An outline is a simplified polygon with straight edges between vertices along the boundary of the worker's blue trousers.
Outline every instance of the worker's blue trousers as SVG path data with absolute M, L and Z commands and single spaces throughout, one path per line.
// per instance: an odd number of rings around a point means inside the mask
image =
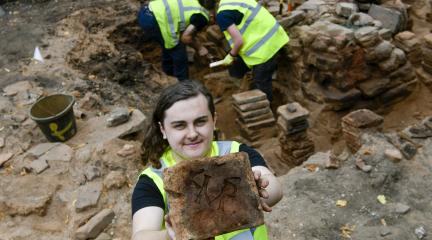
M 162 48 L 162 68 L 165 73 L 169 75 L 177 77 L 180 81 L 188 78 L 188 61 L 186 47 L 181 41 L 173 48 L 167 50 L 164 46 L 164 41 L 159 27 L 156 19 L 153 14 L 150 10 L 146 4 L 141 9 L 138 14 L 138 20 L 140 27 L 144 30 L 146 35 L 160 44 Z

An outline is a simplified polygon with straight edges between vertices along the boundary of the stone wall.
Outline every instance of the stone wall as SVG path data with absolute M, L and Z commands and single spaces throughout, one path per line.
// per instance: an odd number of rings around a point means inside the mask
M 282 92 L 288 92 L 294 96 L 294 100 L 300 101 L 304 98 L 326 105 L 326 109 L 336 111 L 352 108 L 359 104 L 371 108 L 391 104 L 412 92 L 417 84 L 417 80 L 414 67 L 420 65 L 422 60 L 420 42 L 414 33 L 407 32 L 397 33 L 406 28 L 407 18 L 403 13 L 407 11 L 401 6 L 395 6 L 391 7 L 371 4 L 368 14 L 359 11 L 359 3 L 332 3 L 328 1 L 311 1 L 304 2 L 288 16 L 280 18 L 279 22 L 288 31 L 290 38 L 290 42 L 283 50 L 281 56 L 281 65 L 275 85 Z M 371 17 L 386 13 L 391 24 L 395 24 L 399 27 L 389 29 L 388 22 L 384 23 Z

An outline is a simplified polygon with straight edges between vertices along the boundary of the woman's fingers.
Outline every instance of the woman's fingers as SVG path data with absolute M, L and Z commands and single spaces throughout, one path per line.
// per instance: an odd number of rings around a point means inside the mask
M 260 202 L 261 202 L 260 206 L 261 204 L 261 209 L 266 212 L 271 212 L 272 210 L 272 208 L 267 205 L 262 198 Z

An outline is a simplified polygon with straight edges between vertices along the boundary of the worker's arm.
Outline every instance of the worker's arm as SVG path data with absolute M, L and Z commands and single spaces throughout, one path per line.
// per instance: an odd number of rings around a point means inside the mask
M 172 238 L 168 234 L 168 230 L 162 230 L 161 227 L 164 220 L 164 210 L 159 207 L 155 207 L 146 207 L 139 210 L 133 215 L 132 224 L 132 240 L 169 240 Z
M 230 55 L 233 56 L 237 56 L 243 44 L 243 40 L 242 36 L 237 27 L 234 23 L 227 28 L 227 31 L 231 37 L 233 42 L 233 46 L 231 50 L 230 51 Z
M 257 183 L 258 188 L 261 199 L 261 206 L 264 211 L 270 212 L 272 207 L 281 200 L 283 196 L 281 184 L 274 175 L 270 171 L 267 167 L 261 166 L 253 166 L 252 169 L 254 173 L 255 180 Z
M 207 49 L 200 44 L 199 41 L 193 41 L 194 38 L 196 33 L 196 27 L 192 24 L 190 24 L 182 34 L 181 37 L 181 41 L 185 44 L 187 44 L 194 48 L 198 53 L 201 56 L 207 55 L 208 53 Z

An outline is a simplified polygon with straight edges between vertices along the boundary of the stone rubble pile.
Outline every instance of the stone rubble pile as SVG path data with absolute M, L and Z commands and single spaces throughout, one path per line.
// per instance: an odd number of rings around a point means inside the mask
M 239 128 L 241 136 L 250 146 L 257 147 L 261 145 L 263 140 L 275 134 L 275 119 L 270 108 L 270 103 L 267 99 L 265 93 L 259 90 L 252 90 L 232 95 L 233 99 L 233 107 L 239 117 L 235 120 Z
M 313 154 L 315 149 L 314 144 L 307 134 L 307 130 L 309 126 L 307 119 L 309 116 L 309 111 L 296 102 L 283 105 L 277 108 L 278 117 L 277 124 L 280 131 L 279 140 L 281 148 L 281 159 L 289 165 L 294 166 L 300 165 L 304 161 Z
M 417 83 L 416 75 L 412 64 L 418 64 L 421 59 L 419 40 L 409 32 L 405 32 L 398 34 L 394 43 L 390 42 L 392 33 L 396 33 L 402 29 L 394 30 L 386 28 L 383 22 L 364 13 L 359 12 L 358 5 L 353 3 L 338 3 L 333 6 L 323 1 L 307 1 L 296 9 L 296 15 L 303 16 L 293 24 L 289 16 L 279 21 L 283 23 L 288 22 L 285 26 L 290 31 L 290 41 L 285 50 L 290 60 L 286 64 L 292 71 L 276 80 L 280 82 L 280 92 L 290 92 L 285 89 L 299 91 L 310 100 L 320 103 L 325 103 L 327 109 L 338 111 L 352 107 L 360 102 L 364 102 L 372 107 L 376 105 L 388 105 L 404 97 L 414 90 Z M 380 6 L 370 5 L 378 15 L 382 15 Z M 400 19 L 392 19 L 390 23 L 399 24 Z M 316 13 L 321 14 L 317 18 Z
M 381 132 L 383 127 L 383 119 L 382 117 L 367 109 L 361 109 L 352 112 L 342 118 L 342 130 L 344 139 L 347 146 L 352 153 L 356 153 L 360 149 L 362 145 L 361 135 L 367 132 Z

